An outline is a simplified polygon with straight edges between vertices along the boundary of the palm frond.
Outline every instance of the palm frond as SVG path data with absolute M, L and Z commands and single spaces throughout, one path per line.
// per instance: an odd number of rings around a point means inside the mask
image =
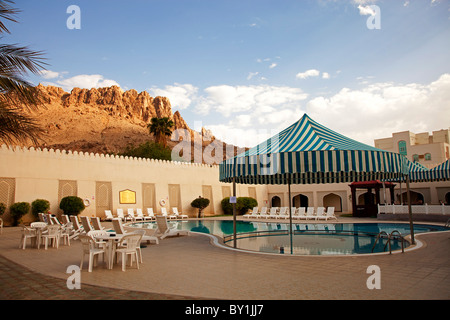
M 7 3 L 14 3 L 13 1 L 7 0 L 0 0 L 0 19 L 4 19 L 14 22 L 18 22 L 17 21 L 13 16 L 19 13 L 20 11 L 21 10 L 12 7 Z M 10 33 L 8 28 L 4 25 L 4 23 L 0 20 L 0 32 L 3 32 Z

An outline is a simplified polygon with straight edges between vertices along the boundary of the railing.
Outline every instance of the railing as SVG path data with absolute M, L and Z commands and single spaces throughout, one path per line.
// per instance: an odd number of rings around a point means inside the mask
M 386 246 L 390 245 L 389 246 L 389 253 L 392 254 L 391 245 L 391 240 L 394 239 L 395 234 L 398 234 L 397 238 L 398 237 L 401 241 L 402 253 L 404 253 L 404 243 L 405 239 L 404 238 L 398 230 L 393 230 L 389 235 L 384 231 L 379 232 L 377 236 L 374 244 L 372 248 L 372 252 L 373 252 L 377 244 L 379 239 L 380 239 L 384 236 L 387 237 L 387 241 L 384 247 L 383 251 L 386 251 Z
M 450 206 L 443 205 L 431 205 L 426 204 L 422 205 L 412 205 L 412 213 L 421 214 L 435 214 L 450 215 Z M 408 206 L 404 205 L 388 205 L 390 204 L 382 205 L 378 204 L 378 213 L 381 214 L 403 214 L 401 213 L 408 214 Z

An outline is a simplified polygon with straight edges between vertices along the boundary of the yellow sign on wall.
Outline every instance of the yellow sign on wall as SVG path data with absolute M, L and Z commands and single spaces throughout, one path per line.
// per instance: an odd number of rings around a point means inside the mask
M 136 192 L 128 189 L 121 191 L 119 191 L 119 200 L 120 204 L 136 204 Z

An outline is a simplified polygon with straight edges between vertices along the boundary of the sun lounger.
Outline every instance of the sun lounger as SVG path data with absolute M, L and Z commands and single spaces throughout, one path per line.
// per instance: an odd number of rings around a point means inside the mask
M 308 207 L 307 210 L 306 215 L 306 219 L 309 220 L 314 219 L 315 221 L 317 217 L 315 212 L 314 207 Z
M 288 207 L 282 207 L 281 206 L 280 211 L 276 218 L 279 219 L 277 218 L 284 219 L 288 219 L 289 217 Z
M 328 207 L 326 213 L 324 213 L 320 218 L 318 215 L 318 219 L 326 220 L 327 221 L 329 219 L 336 219 L 337 221 L 337 217 L 334 214 L 334 207 Z
M 244 218 L 257 218 L 258 216 L 258 207 L 254 207 L 251 212 L 243 215 Z
M 105 227 L 102 226 L 100 220 L 100 218 L 98 217 L 92 217 L 91 220 L 92 225 L 95 231 L 96 230 L 105 230 Z
M 269 212 L 268 217 L 271 218 L 275 218 L 275 220 L 278 216 L 277 212 L 279 208 L 277 207 L 272 207 Z
M 189 235 L 189 231 L 185 230 L 179 230 L 174 228 L 170 228 L 167 221 L 167 216 L 156 216 L 157 225 L 156 236 L 157 236 L 161 239 L 163 239 L 168 236 L 170 236 Z
M 117 218 L 122 219 L 120 220 L 125 221 L 124 212 L 123 214 L 123 209 L 119 208 L 117 210 Z
M 134 214 L 134 210 L 133 208 L 129 208 L 127 209 L 128 217 L 127 215 L 126 220 L 130 220 L 130 221 L 134 222 L 138 219 L 137 218 Z
M 153 211 L 153 208 L 147 208 L 147 216 L 144 216 L 144 219 L 147 220 L 154 220 L 156 219 Z
M 316 220 L 325 219 L 325 208 L 323 207 L 318 207 L 316 213 Z
M 177 207 L 173 207 L 172 209 L 173 213 L 170 217 L 175 217 L 175 219 L 187 219 L 188 217 L 188 215 L 179 213 Z
M 136 220 L 140 220 L 143 221 L 145 220 L 145 216 L 144 216 L 141 208 L 137 208 L 136 211 Z
M 168 217 L 167 211 L 166 208 L 162 207 L 164 208 L 161 208 L 161 215 L 164 216 Z
M 269 217 L 267 213 L 268 208 L 267 207 L 263 207 L 262 206 L 261 211 L 258 216 L 258 218 L 267 218 Z
M 113 215 L 111 211 L 112 210 L 105 210 L 105 219 L 103 220 L 108 221 L 112 221 L 112 219 L 114 219 Z
M 80 218 L 82 223 L 84 232 L 86 232 L 86 233 L 90 231 L 94 230 L 94 229 L 90 223 L 89 221 L 89 217 L 85 216 L 81 216 Z

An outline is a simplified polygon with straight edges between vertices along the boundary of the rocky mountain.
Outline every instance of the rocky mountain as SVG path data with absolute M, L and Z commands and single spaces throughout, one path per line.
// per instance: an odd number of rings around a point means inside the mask
M 191 159 L 194 160 L 194 148 L 199 151 L 200 143 L 194 145 L 194 141 L 201 142 L 202 151 L 207 150 L 202 162 L 211 163 L 213 157 L 218 163 L 221 155 L 217 150 L 223 148 L 223 159 L 234 155 L 242 151 L 242 149 L 225 144 L 215 138 L 212 133 L 204 129 L 200 132 L 196 132 L 189 127 L 178 111 L 173 113 L 169 97 L 152 97 L 145 91 L 138 93 L 135 89 L 124 91 L 117 86 L 87 89 L 74 88 L 70 93 L 66 92 L 61 88 L 53 86 L 45 86 L 40 84 L 37 88 L 43 98 L 44 106 L 36 111 L 30 111 L 39 122 L 45 132 L 39 147 L 99 153 L 122 153 L 129 144 L 137 145 L 153 139 L 148 130 L 147 125 L 153 117 L 169 117 L 175 124 L 175 129 L 185 129 L 176 131 L 176 141 L 168 141 L 168 145 L 172 148 L 178 145 L 178 141 L 191 141 Z M 199 162 L 198 156 L 195 161 Z

